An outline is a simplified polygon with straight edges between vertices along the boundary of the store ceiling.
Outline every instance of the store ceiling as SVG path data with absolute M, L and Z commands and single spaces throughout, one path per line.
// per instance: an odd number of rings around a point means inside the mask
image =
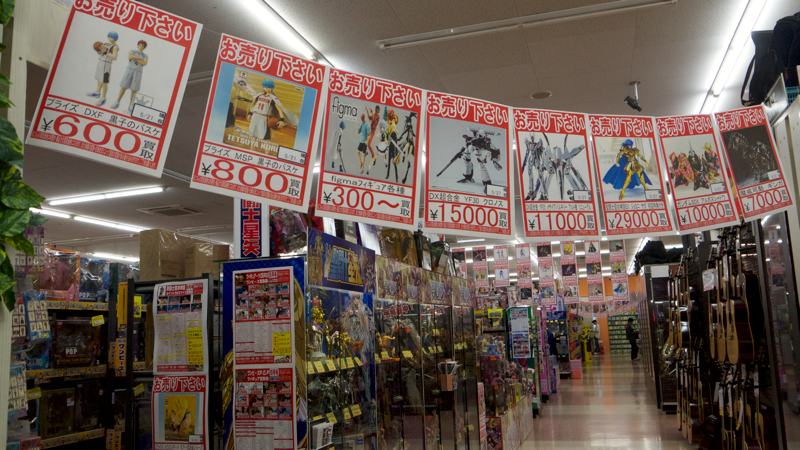
M 405 0 L 397 3 L 386 0 L 271 0 L 270 4 L 336 66 L 412 84 L 425 88 L 473 96 L 517 106 L 540 107 L 598 113 L 632 113 L 623 102 L 631 80 L 641 80 L 640 99 L 646 115 L 698 113 L 746 0 L 681 0 L 672 5 L 393 50 L 380 50 L 375 42 L 379 39 L 599 3 L 587 0 L 511 0 L 487 2 L 480 0 Z M 158 7 L 205 24 L 167 161 L 167 173 L 161 181 L 28 145 L 24 177 L 47 198 L 158 184 L 169 187 L 161 194 L 65 206 L 62 210 L 148 227 L 178 229 L 211 239 L 230 242 L 232 238 L 232 199 L 187 188 L 184 177 L 190 173 L 220 33 L 228 33 L 286 50 L 285 42 L 263 23 L 260 0 L 143 0 Z M 110 229 L 53 218 L 46 229 L 47 239 L 83 249 L 136 255 L 137 240 Z M 770 28 L 777 19 L 796 10 L 796 2 L 773 0 L 766 7 L 756 28 Z M 184 217 L 158 217 L 140 213 L 138 209 L 175 204 L 200 210 L 201 214 Z M 749 47 L 719 104 L 720 108 L 736 106 L 745 63 L 752 51 Z M 30 119 L 47 72 L 29 65 L 27 115 Z M 531 92 L 552 90 L 552 98 L 532 101 Z M 638 240 L 628 242 L 629 252 L 636 249 Z

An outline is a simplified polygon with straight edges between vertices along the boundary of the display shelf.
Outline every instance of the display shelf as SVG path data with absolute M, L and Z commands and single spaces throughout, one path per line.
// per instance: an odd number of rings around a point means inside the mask
M 59 368 L 53 369 L 28 370 L 27 375 L 28 379 L 32 379 L 38 382 L 48 381 L 52 379 L 72 377 L 81 377 L 90 378 L 105 377 L 107 370 L 107 365 L 103 364 L 94 366 L 82 367 Z
M 80 311 L 108 312 L 109 308 L 108 303 L 92 302 L 69 301 L 55 300 L 47 300 L 47 304 L 48 310 L 57 310 Z
M 105 428 L 99 428 L 97 429 L 70 434 L 41 440 L 41 449 L 53 448 L 73 444 L 80 442 L 96 439 L 103 438 L 106 432 Z

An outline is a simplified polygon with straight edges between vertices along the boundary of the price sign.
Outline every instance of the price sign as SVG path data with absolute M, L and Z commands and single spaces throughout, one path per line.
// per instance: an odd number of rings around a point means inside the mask
M 651 117 L 606 115 L 589 115 L 593 144 L 594 162 L 598 172 L 600 197 L 603 210 L 607 235 L 617 237 L 653 236 L 672 233 L 673 226 L 666 200 L 666 194 L 662 177 L 662 167 L 656 146 L 654 121 Z
M 399 83 L 331 68 L 328 84 L 329 93 L 325 115 L 320 177 L 316 209 L 318 215 L 413 230 L 415 226 L 415 218 L 417 191 L 417 166 L 419 143 L 419 122 L 422 111 L 422 91 L 418 88 Z
M 533 109 L 514 109 L 514 120 L 517 144 L 517 158 L 522 190 L 521 194 L 526 238 L 542 240 L 556 240 L 599 236 L 599 226 L 596 208 L 592 163 L 589 155 L 586 120 L 585 114 Z
M 510 237 L 513 224 L 513 209 L 511 205 L 513 187 L 510 168 L 512 160 L 509 150 L 509 108 L 498 104 L 461 96 L 426 91 L 427 107 L 427 161 L 425 229 L 432 232 L 457 232 L 458 234 L 506 238 Z
M 793 201 L 776 148 L 775 142 L 763 106 L 755 106 L 714 114 L 721 134 L 727 163 L 731 170 L 736 184 L 741 216 L 747 221 L 791 208 Z
M 115 2 L 85 0 L 74 2 L 31 124 L 27 142 L 33 144 L 156 177 L 161 176 L 177 115 L 202 26 L 194 22 L 133 0 Z

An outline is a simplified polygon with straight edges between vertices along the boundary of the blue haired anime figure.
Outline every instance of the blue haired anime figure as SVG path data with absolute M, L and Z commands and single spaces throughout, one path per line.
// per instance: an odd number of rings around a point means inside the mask
M 251 143 L 251 148 L 255 147 L 258 140 L 263 140 L 270 141 L 273 130 L 278 130 L 288 126 L 296 127 L 296 121 L 293 115 L 284 106 L 275 93 L 276 84 L 272 79 L 266 78 L 262 81 L 262 92 L 257 92 L 244 82 L 240 82 L 240 86 L 248 92 L 253 98 L 251 105 L 248 111 L 248 117 L 250 121 L 248 132 L 254 139 Z
M 626 190 L 631 190 L 640 185 L 647 191 L 647 185 L 653 185 L 645 171 L 643 164 L 647 162 L 642 155 L 640 150 L 636 147 L 631 139 L 626 139 L 622 144 L 616 156 L 616 163 L 608 169 L 603 178 L 603 182 L 612 185 L 614 189 L 619 190 L 619 200 L 624 200 Z
M 344 164 L 342 152 L 342 144 L 343 134 L 346 126 L 344 121 L 340 121 L 338 128 L 335 134 L 334 140 L 335 144 L 335 152 L 331 160 L 331 169 L 335 168 L 336 163 L 338 162 L 338 170 L 343 173 L 345 172 L 344 168 Z
M 105 104 L 112 66 L 113 62 L 117 59 L 119 48 L 117 42 L 119 39 L 119 34 L 114 31 L 107 32 L 107 38 L 106 42 L 95 42 L 92 46 L 98 57 L 95 73 L 96 87 L 94 91 L 87 93 L 89 97 L 99 98 L 95 103 L 98 106 Z

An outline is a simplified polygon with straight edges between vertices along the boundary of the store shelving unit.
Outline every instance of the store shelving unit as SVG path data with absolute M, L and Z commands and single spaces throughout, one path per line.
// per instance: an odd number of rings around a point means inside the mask
M 627 339 L 625 331 L 625 327 L 629 318 L 633 318 L 635 322 L 638 316 L 634 313 L 624 313 L 626 314 L 611 315 L 608 320 L 608 328 L 610 345 L 612 354 L 619 354 L 631 351 L 630 350 L 630 344 Z M 638 323 L 634 326 L 638 327 Z

